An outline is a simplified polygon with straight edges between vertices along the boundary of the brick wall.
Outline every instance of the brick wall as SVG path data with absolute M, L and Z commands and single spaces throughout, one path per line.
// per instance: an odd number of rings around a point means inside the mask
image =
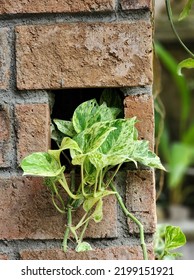
M 99 225 L 91 224 L 86 236 L 92 244 L 94 250 L 86 253 L 76 253 L 71 249 L 66 253 L 61 252 L 61 241 L 63 237 L 65 220 L 63 216 L 57 213 L 50 200 L 50 196 L 43 184 L 42 179 L 33 177 L 23 177 L 19 165 L 22 158 L 32 152 L 37 151 L 46 151 L 50 146 L 50 118 L 54 95 L 53 90 L 85 88 L 119 88 L 123 94 L 125 118 L 135 116 L 141 121 L 138 123 L 139 137 L 150 141 L 150 148 L 154 150 L 154 126 L 152 84 L 153 77 L 152 62 L 152 0 L 85 0 L 81 1 L 57 0 L 42 1 L 36 0 L 7 0 L 0 2 L 0 259 L 142 259 L 142 253 L 139 241 L 138 230 L 130 220 L 126 221 L 114 198 L 106 198 L 104 209 L 104 219 Z M 145 227 L 146 239 L 150 259 L 154 259 L 153 248 L 153 236 L 156 224 L 154 171 L 140 169 L 121 173 L 118 180 L 118 184 L 126 201 L 127 208 L 140 219 Z M 75 215 L 79 218 L 79 212 Z

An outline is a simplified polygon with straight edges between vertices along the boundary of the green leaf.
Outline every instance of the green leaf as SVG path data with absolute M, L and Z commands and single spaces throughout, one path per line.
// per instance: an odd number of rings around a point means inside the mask
M 90 244 L 86 242 L 82 242 L 78 244 L 75 249 L 76 252 L 82 252 L 92 250 L 92 248 Z
M 80 153 L 82 153 L 82 151 L 78 145 L 77 142 L 72 139 L 68 137 L 64 137 L 61 143 L 60 151 L 61 149 L 61 151 L 64 150 L 69 149 L 71 151 L 76 151 Z
M 73 137 L 76 133 L 74 129 L 73 124 L 71 121 L 62 120 L 58 119 L 53 119 L 53 121 L 57 127 L 59 131 L 63 133 L 65 137 L 66 136 Z
M 161 162 L 159 157 L 156 154 L 149 150 L 149 142 L 147 141 L 137 140 L 135 143 L 135 147 L 133 152 L 132 157 L 135 161 L 139 162 L 144 165 L 153 168 L 157 168 L 162 170 L 166 170 L 165 169 Z
M 187 59 L 186 59 L 182 61 L 178 64 L 177 71 L 178 75 L 182 76 L 180 75 L 182 75 L 182 72 L 181 72 L 183 68 L 185 68 L 189 69 L 194 68 L 194 60 L 193 58 L 189 58 Z
M 113 114 L 115 118 L 123 111 L 123 104 L 121 99 L 119 95 L 117 90 L 115 89 L 110 89 L 108 88 L 104 90 L 103 91 L 100 98 L 100 104 L 103 104 L 105 102 L 107 106 L 111 109 Z M 121 117 L 123 117 L 122 115 Z
M 186 6 L 185 4 L 184 8 L 181 13 L 178 20 L 180 21 L 186 18 L 189 14 L 191 10 L 192 6 L 192 5 L 194 2 L 194 0 L 188 0 Z
M 72 120 L 74 128 L 77 133 L 81 132 L 87 128 L 89 128 L 93 125 L 98 122 L 106 121 L 110 121 L 115 119 L 115 113 L 116 115 L 115 109 L 109 108 L 104 102 L 103 104 L 99 106 L 96 100 L 94 99 L 93 99 L 88 101 L 84 102 L 78 106 L 74 112 Z
M 115 194 L 115 192 L 114 191 L 104 190 L 105 191 L 101 191 L 97 192 L 95 197 L 93 197 L 93 196 L 86 199 L 85 200 L 83 204 L 83 209 L 87 212 L 89 212 L 94 206 L 98 201 L 104 197 Z
M 61 167 L 59 163 L 56 159 L 56 158 L 51 155 L 51 154 L 44 152 L 36 152 L 38 153 L 33 153 L 30 155 L 24 158 L 21 163 L 21 168 L 22 168 L 24 172 L 23 175 L 32 175 L 46 177 L 55 177 L 60 175 L 65 169 L 65 167 Z
M 178 63 L 177 62 L 174 58 L 161 44 L 157 43 L 155 43 L 155 50 L 160 60 L 171 76 L 174 83 L 175 83 L 177 92 L 179 95 L 181 107 L 180 118 L 181 123 L 180 124 L 180 128 L 184 128 L 185 124 L 187 121 L 189 116 L 191 105 L 192 104 L 191 99 L 192 93 L 188 85 L 188 83 L 185 77 L 183 76 L 179 76 L 177 72 Z
M 108 136 L 110 132 L 116 129 L 115 127 L 110 127 L 107 122 L 100 122 L 93 124 L 91 127 L 86 129 L 77 135 L 74 139 L 77 143 L 84 154 L 91 152 L 96 150 L 101 146 Z
M 97 203 L 95 210 L 92 215 L 93 219 L 96 223 L 100 222 L 103 218 L 103 201 L 104 200 L 100 199 L 99 200 Z
M 136 139 L 137 134 L 136 127 L 135 129 L 136 117 L 129 119 L 118 119 L 113 121 L 108 125 L 115 127 L 116 129 L 112 131 L 111 131 L 106 140 L 100 148 L 99 150 L 102 154 L 111 155 L 117 154 L 125 156 L 128 149 L 128 153 L 133 149 L 132 147 L 135 137 Z
M 189 146 L 183 143 L 174 143 L 172 146 L 171 150 L 171 154 L 169 164 L 169 186 L 171 187 L 175 187 L 181 183 L 187 168 L 193 160 L 193 149 Z
M 165 249 L 168 250 L 173 250 L 178 248 L 186 244 L 186 238 L 184 234 L 180 228 L 181 227 L 171 226 L 170 225 L 166 227 L 165 238 Z
M 185 131 L 182 137 L 182 142 L 187 145 L 194 147 L 194 123 L 192 124 L 191 124 L 189 128 Z
M 97 197 L 90 197 L 86 199 L 83 204 L 83 209 L 86 211 L 84 212 L 89 212 L 92 208 L 99 200 L 101 198 Z
M 62 132 L 61 132 L 57 129 L 56 128 L 54 125 L 55 124 L 51 124 L 51 139 L 53 139 L 57 144 L 59 146 L 64 136 Z

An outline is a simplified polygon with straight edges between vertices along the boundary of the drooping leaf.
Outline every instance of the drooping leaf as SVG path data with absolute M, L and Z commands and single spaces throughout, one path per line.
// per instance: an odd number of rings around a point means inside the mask
M 82 153 L 82 151 L 78 145 L 77 142 L 72 139 L 68 137 L 64 137 L 61 143 L 60 151 L 61 150 L 65 150 L 69 149 L 71 152 L 71 150 L 73 151 L 77 151 L 78 153 Z
M 61 149 L 57 149 L 59 150 L 48 150 L 48 154 L 50 155 L 57 160 L 57 161 L 60 165 L 60 159 Z
M 60 175 L 65 169 L 65 167 L 61 167 L 59 163 L 56 159 L 56 158 L 51 155 L 51 154 L 44 152 L 36 152 L 38 153 L 33 153 L 23 159 L 21 163 L 21 168 L 22 168 L 24 172 L 23 175 L 32 175 L 46 177 L 55 177 Z
M 179 17 L 179 21 L 180 21 L 186 18 L 189 14 L 191 10 L 192 6 L 192 5 L 194 2 L 194 0 L 188 0 L 185 6 L 184 7 L 184 8 L 181 13 Z
M 95 210 L 92 215 L 93 219 L 96 223 L 100 222 L 103 218 L 103 201 L 101 197 L 97 203 Z
M 99 200 L 107 196 L 115 194 L 115 192 L 113 191 L 107 190 L 103 190 L 105 191 L 99 191 L 97 192 L 95 197 L 91 196 L 93 197 L 89 197 L 86 199 L 85 200 L 83 204 L 83 208 L 86 212 L 90 211 Z
M 146 166 L 153 168 L 157 168 L 162 170 L 166 170 L 165 169 L 161 162 L 159 157 L 156 154 L 149 150 L 149 142 L 144 140 L 137 140 L 135 143 L 135 147 L 133 153 L 132 158 L 136 161 Z
M 180 75 L 181 77 L 182 73 L 182 69 L 185 68 L 189 69 L 194 68 L 194 60 L 193 58 L 189 58 L 187 59 L 186 59 L 182 61 L 178 64 L 177 71 L 178 75 Z
M 172 226 L 170 225 L 166 227 L 165 238 L 165 249 L 168 250 L 173 250 L 178 248 L 182 246 L 186 243 L 186 238 L 184 234 L 180 228 L 181 227 Z
M 76 252 L 82 252 L 92 250 L 92 249 L 91 245 L 87 242 L 82 242 L 78 244 L 75 249 Z
M 83 204 L 83 209 L 86 211 L 84 212 L 89 212 L 99 200 L 101 198 L 97 197 L 90 197 L 86 199 Z
M 71 121 L 62 120 L 58 119 L 53 119 L 53 121 L 57 127 L 59 131 L 63 133 L 65 137 L 66 136 L 73 137 L 76 133 L 74 129 L 73 124 Z

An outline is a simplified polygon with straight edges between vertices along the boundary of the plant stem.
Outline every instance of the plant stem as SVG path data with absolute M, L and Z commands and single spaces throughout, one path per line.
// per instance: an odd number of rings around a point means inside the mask
M 84 186 L 84 173 L 83 164 L 81 164 L 81 188 L 83 196 L 85 197 L 88 195 L 85 193 Z
M 187 52 L 190 56 L 194 58 L 194 53 L 189 49 L 187 47 L 183 42 L 177 32 L 173 22 L 172 16 L 172 12 L 171 7 L 170 0 L 165 0 L 167 13 L 172 29 L 179 42 L 182 46 Z
M 82 242 L 85 232 L 88 226 L 89 220 L 91 219 L 88 219 L 85 223 L 85 224 L 82 231 L 80 235 L 79 242 L 80 244 Z
M 122 164 L 122 163 L 118 165 L 115 171 L 110 179 L 109 180 L 107 184 L 106 182 L 105 188 L 106 188 L 110 185 L 111 185 L 112 182 L 114 178 L 118 172 Z
M 80 198 L 80 196 L 77 196 L 72 193 L 69 188 L 67 184 L 66 180 L 59 179 L 59 183 L 60 183 L 67 193 L 72 199 L 76 200 Z
M 118 193 L 116 188 L 114 184 L 111 182 L 110 186 L 113 191 L 115 192 L 115 195 L 119 204 L 121 207 L 126 217 L 128 217 L 138 226 L 140 234 L 141 248 L 142 246 L 143 256 L 144 260 L 148 260 L 147 250 L 144 238 L 144 228 L 140 221 L 133 215 L 131 214 L 125 206 L 121 197 L 119 193 Z
M 70 227 L 72 226 L 72 209 L 71 205 L 70 205 L 73 199 L 71 196 L 69 199 L 69 201 L 67 209 L 67 226 L 65 232 L 62 247 L 63 245 L 63 249 L 65 253 L 66 252 L 68 248 L 67 244 L 70 231 Z M 75 191 L 75 169 L 72 169 L 70 173 L 70 180 L 71 178 L 70 186 L 70 190 L 73 194 Z
M 62 244 L 64 252 L 67 252 L 68 247 L 67 244 L 68 239 L 70 231 L 70 227 L 72 226 L 72 215 L 71 206 L 68 206 L 67 213 L 67 225 L 64 236 L 63 242 Z

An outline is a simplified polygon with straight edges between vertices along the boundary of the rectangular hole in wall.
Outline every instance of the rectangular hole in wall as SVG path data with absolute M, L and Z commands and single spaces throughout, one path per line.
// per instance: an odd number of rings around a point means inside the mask
M 99 104 L 101 95 L 104 90 L 104 88 L 86 88 L 84 89 L 71 89 L 57 90 L 53 91 L 55 100 L 54 103 L 52 110 L 51 119 L 54 119 L 71 120 L 74 111 L 82 102 L 95 98 Z M 123 94 L 119 89 L 113 88 L 112 90 L 111 88 L 112 94 L 117 94 L 119 95 L 121 100 L 123 100 Z M 51 149 L 56 149 L 58 148 L 54 140 L 52 140 L 51 143 Z M 62 163 L 66 165 L 65 158 L 63 163 L 63 160 Z

